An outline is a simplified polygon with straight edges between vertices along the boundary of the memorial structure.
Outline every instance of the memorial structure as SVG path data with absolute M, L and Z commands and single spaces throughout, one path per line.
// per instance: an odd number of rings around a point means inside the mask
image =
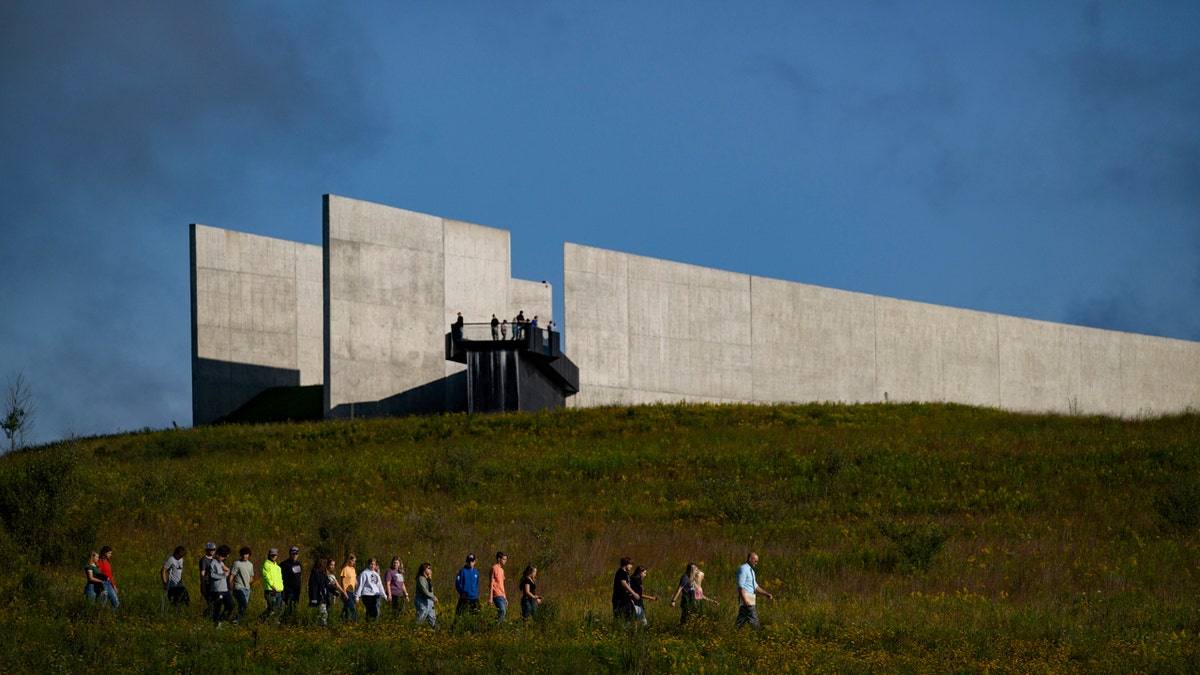
M 557 333 L 519 348 L 488 346 L 486 333 L 471 350 L 456 350 L 446 333 L 460 311 L 472 323 L 519 313 L 552 319 L 552 290 L 548 284 L 511 278 L 509 232 L 327 194 L 324 198 L 323 245 L 319 247 L 196 225 L 191 230 L 192 272 L 193 424 L 229 419 L 265 396 L 302 388 L 319 389 L 321 404 L 312 416 L 347 417 L 455 411 L 673 402 L 953 402 L 1022 411 L 1137 417 L 1200 409 L 1200 343 L 1067 325 L 899 300 L 717 270 L 568 243 L 564 244 L 564 344 Z M 530 375 L 525 395 L 504 396 L 497 375 Z M 485 403 L 468 389 L 469 372 L 497 393 Z

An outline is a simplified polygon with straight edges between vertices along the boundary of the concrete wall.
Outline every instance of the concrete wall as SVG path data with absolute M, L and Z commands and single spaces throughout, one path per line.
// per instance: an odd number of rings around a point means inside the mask
M 326 195 L 324 210 L 325 297 L 328 317 L 325 330 L 326 410 L 329 416 L 393 415 L 461 409 L 466 401 L 464 366 L 445 360 L 444 336 L 460 311 L 468 323 L 488 322 L 492 314 L 514 317 L 513 299 L 530 302 L 528 310 L 549 309 L 553 303 L 548 286 L 542 294 L 532 292 L 533 283 L 511 280 L 509 232 L 337 196 Z
M 240 407 L 256 394 L 269 387 L 321 384 L 323 376 L 322 259 L 320 247 L 193 224 L 191 228 L 193 424 L 208 424 Z
M 1140 416 L 1200 409 L 1200 343 L 1106 331 L 904 301 L 704 268 L 567 243 L 564 247 L 564 323 L 570 334 L 570 356 L 580 368 L 581 390 L 569 403 L 575 406 L 660 402 L 946 401 L 1024 411 Z

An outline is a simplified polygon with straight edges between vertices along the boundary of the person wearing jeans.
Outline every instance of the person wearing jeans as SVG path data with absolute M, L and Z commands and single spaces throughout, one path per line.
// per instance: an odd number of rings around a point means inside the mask
M 491 601 L 497 610 L 497 622 L 502 622 L 506 619 L 507 601 L 505 590 L 505 579 L 504 566 L 509 558 L 502 552 L 496 552 L 495 563 L 491 569 L 490 594 Z
M 100 572 L 104 577 L 104 588 L 102 600 L 109 605 L 111 611 L 116 612 L 119 607 L 119 602 L 116 585 L 112 575 L 111 562 L 113 551 L 112 547 L 108 546 L 103 546 L 99 553 L 99 560 L 97 565 Z
M 358 574 L 356 570 L 356 556 L 351 553 L 340 573 L 341 587 L 345 593 L 343 603 L 342 618 L 352 622 L 357 621 L 357 584 Z
M 233 563 L 232 569 L 233 587 L 233 595 L 238 607 L 238 614 L 232 623 L 239 624 L 246 614 L 251 593 L 251 586 L 255 579 L 253 564 L 250 560 L 251 551 L 250 547 L 242 547 L 239 552 L 239 560 Z

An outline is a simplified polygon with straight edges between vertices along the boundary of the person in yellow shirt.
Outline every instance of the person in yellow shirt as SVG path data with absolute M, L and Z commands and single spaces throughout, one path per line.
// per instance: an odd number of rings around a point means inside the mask
M 491 601 L 497 610 L 497 622 L 505 621 L 507 609 L 507 600 L 505 592 L 505 581 L 504 566 L 507 561 L 507 556 L 502 552 L 497 552 L 494 565 L 491 570 L 490 597 Z
M 278 552 L 277 548 L 270 548 L 261 568 L 261 575 L 264 581 L 264 595 L 266 602 L 266 607 L 259 620 L 265 619 L 281 609 L 283 598 L 283 584 L 282 571 L 277 562 Z
M 358 574 L 356 570 L 356 556 L 351 553 L 340 573 L 341 584 L 345 594 L 343 602 L 343 610 L 342 615 L 343 619 L 353 622 L 357 620 L 357 584 Z

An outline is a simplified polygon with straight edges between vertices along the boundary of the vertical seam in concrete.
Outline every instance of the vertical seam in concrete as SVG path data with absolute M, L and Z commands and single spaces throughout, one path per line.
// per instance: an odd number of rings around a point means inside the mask
M 750 397 L 752 401 L 757 400 L 756 373 L 755 343 L 754 338 L 755 313 L 753 283 L 754 275 L 747 275 L 748 279 L 748 284 L 749 324 L 750 382 L 751 386 Z
M 1000 315 L 994 315 L 995 344 L 997 361 L 996 362 L 996 390 L 997 394 L 996 403 L 996 408 L 1003 408 L 1002 375 L 1000 336 Z
M 323 198 L 323 227 L 322 258 L 323 314 L 322 320 L 323 342 L 323 394 L 324 404 L 323 417 L 327 418 L 331 417 L 332 384 L 331 367 L 331 295 L 330 250 L 331 238 L 330 195 L 326 194 Z
M 874 402 L 880 402 L 881 398 L 879 389 L 878 378 L 878 319 L 877 296 L 871 296 L 872 302 L 872 323 L 873 345 L 872 363 L 873 385 L 872 398 Z
M 197 371 L 199 358 L 198 331 L 198 290 L 196 228 L 196 224 L 191 224 L 189 230 L 191 301 L 191 370 L 192 392 L 192 423 L 194 427 L 197 408 Z

